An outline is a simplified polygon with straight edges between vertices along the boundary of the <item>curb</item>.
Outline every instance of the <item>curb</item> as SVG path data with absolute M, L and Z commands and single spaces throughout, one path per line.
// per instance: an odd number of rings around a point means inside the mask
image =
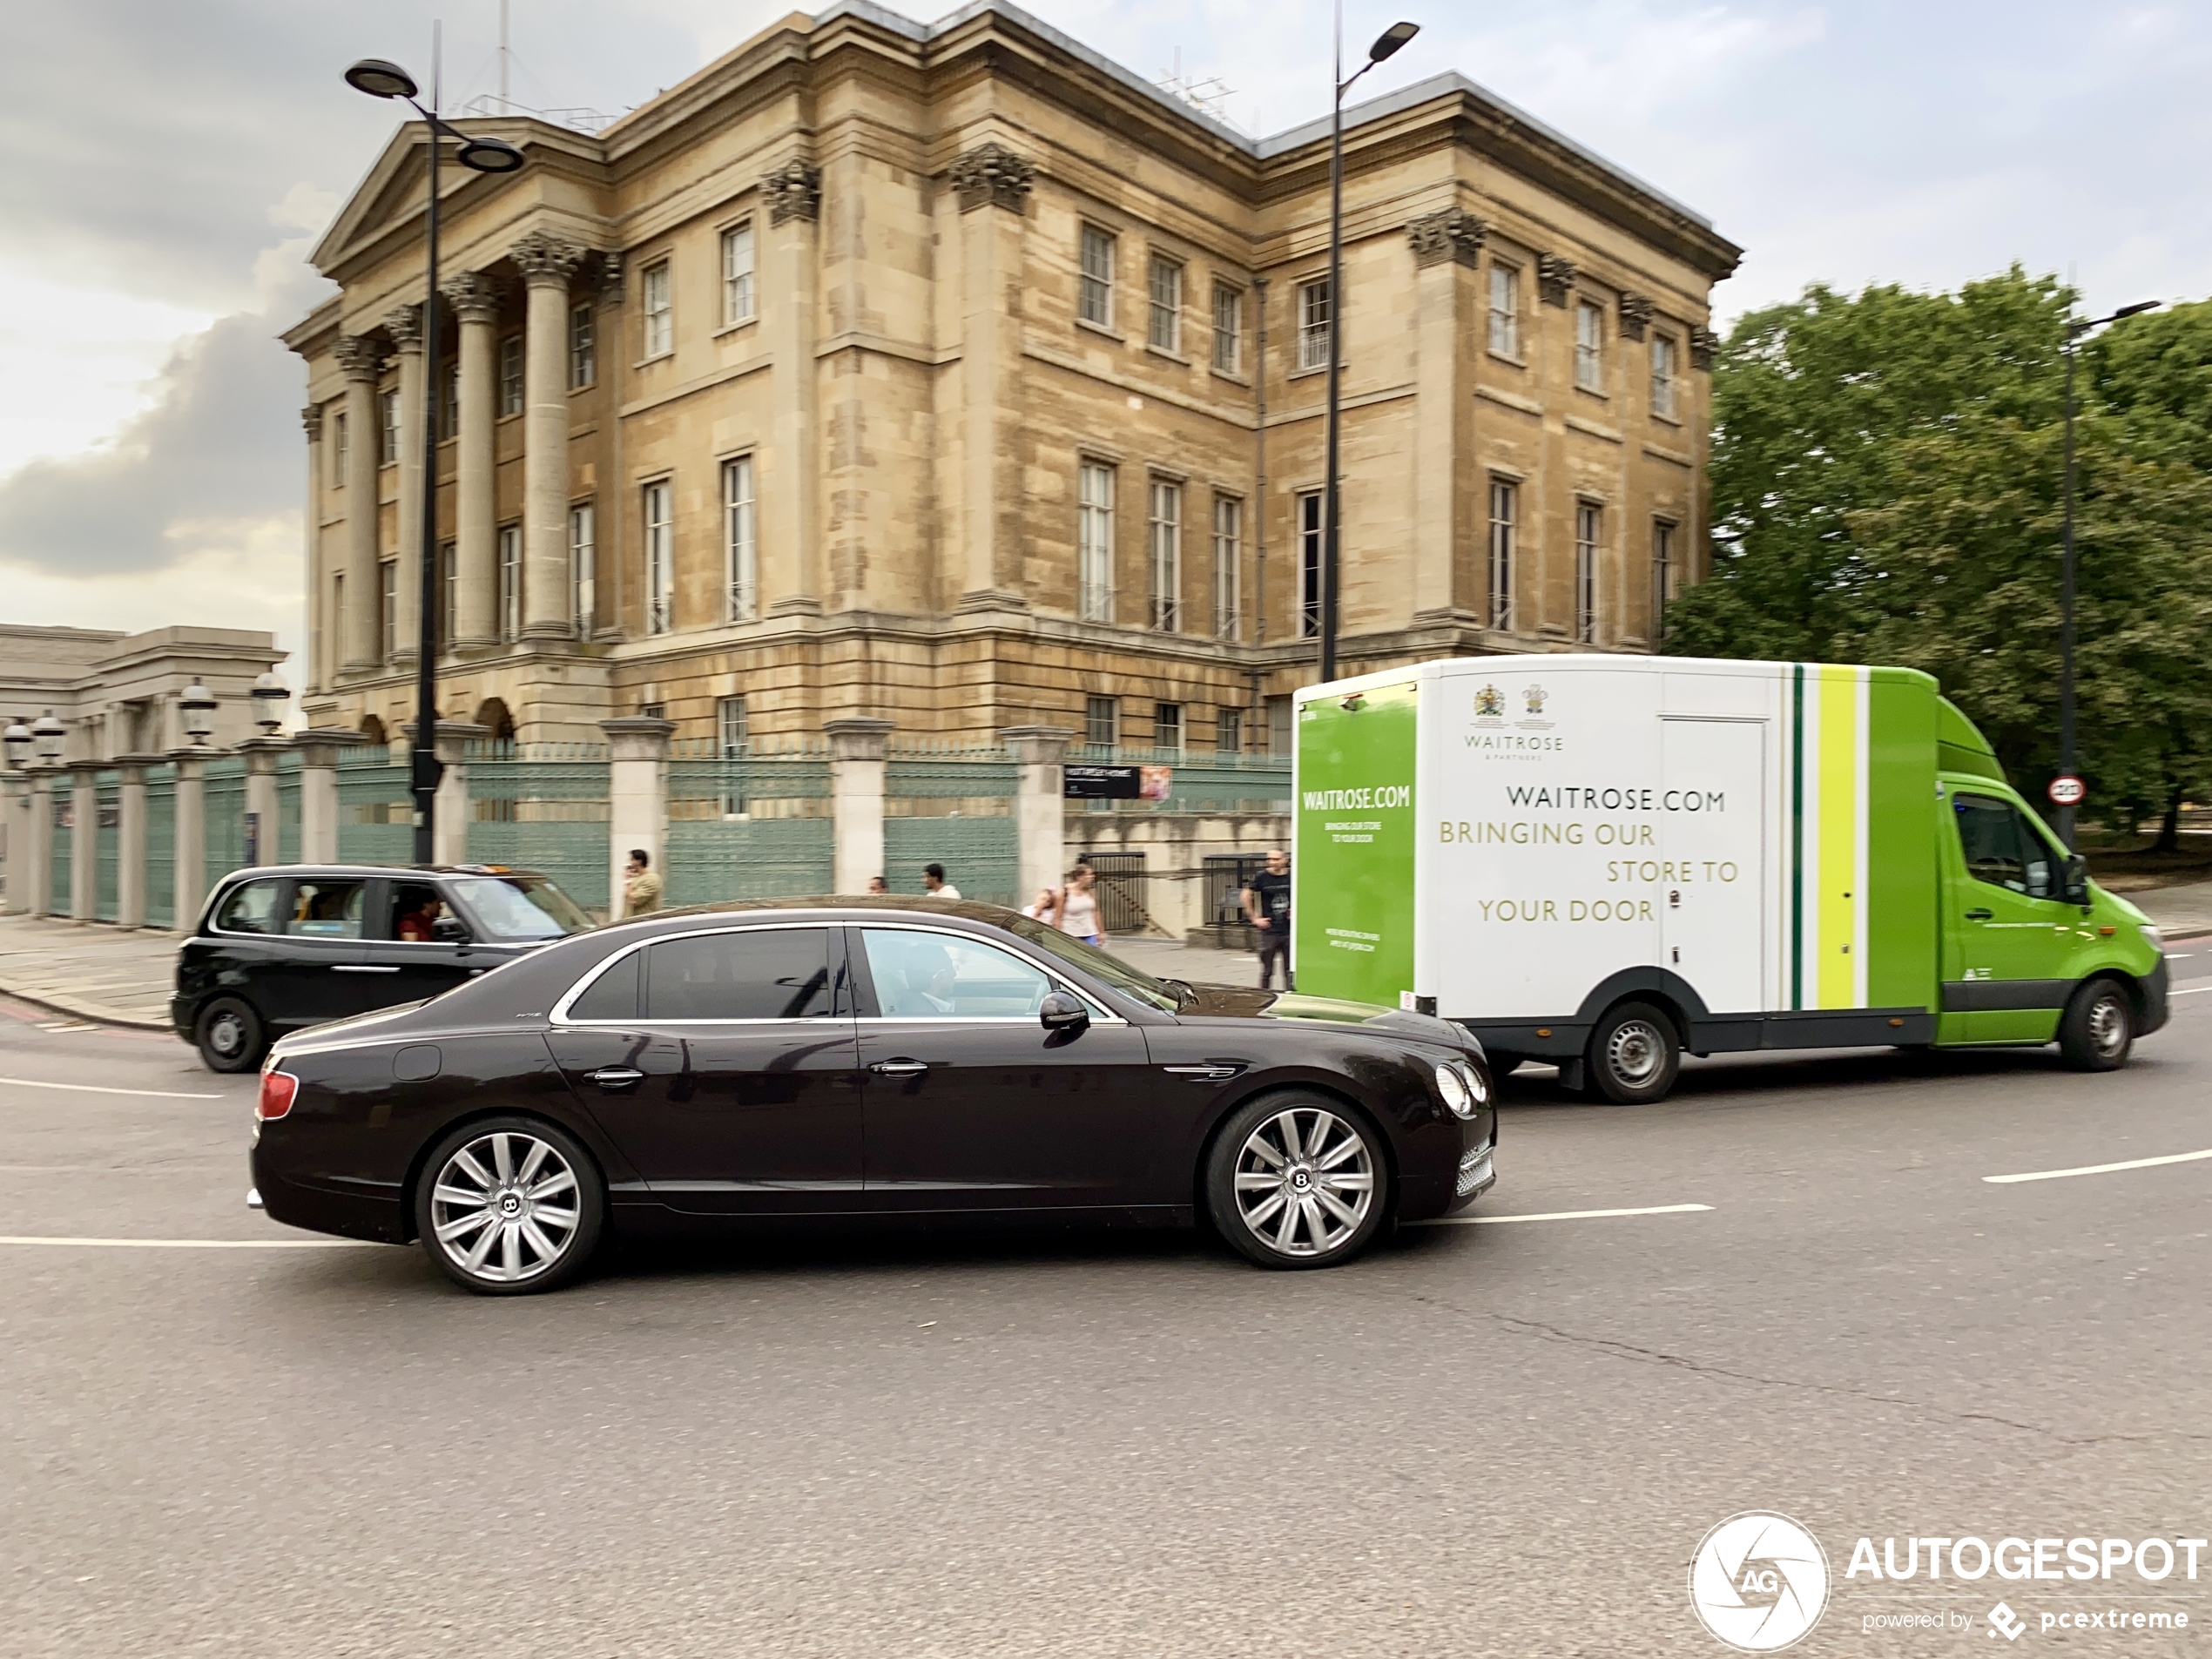
M 148 1020 L 63 994 L 24 987 L 19 981 L 0 978 L 0 995 L 61 1015 L 120 1028 L 173 1034 L 173 1028 L 167 1019 Z

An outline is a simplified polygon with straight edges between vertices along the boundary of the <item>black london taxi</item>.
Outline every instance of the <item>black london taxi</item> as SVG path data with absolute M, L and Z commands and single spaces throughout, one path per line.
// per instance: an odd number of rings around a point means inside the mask
M 173 1027 L 217 1073 L 253 1071 L 278 1037 L 309 1026 L 428 998 L 595 924 L 552 880 L 535 872 L 486 865 L 416 867 L 317 865 L 243 868 L 223 877 L 179 950 L 171 1012 Z

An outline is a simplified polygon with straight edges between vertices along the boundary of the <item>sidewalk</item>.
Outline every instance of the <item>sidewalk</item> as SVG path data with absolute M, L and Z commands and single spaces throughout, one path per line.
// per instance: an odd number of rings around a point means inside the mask
M 12 916 L 0 918 L 0 992 L 81 1019 L 107 1025 L 168 1030 L 168 1001 L 173 984 L 178 936 L 158 930 L 125 929 L 109 925 Z

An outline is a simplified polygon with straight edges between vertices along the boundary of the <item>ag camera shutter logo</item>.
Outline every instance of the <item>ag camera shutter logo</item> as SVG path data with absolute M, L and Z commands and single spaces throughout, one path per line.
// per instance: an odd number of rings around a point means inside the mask
M 1788 1649 L 1811 1632 L 1826 1609 L 1831 1577 L 1824 1550 L 1808 1530 L 1784 1515 L 1753 1511 L 1733 1515 L 1713 1527 L 1700 1543 L 1689 1568 L 1690 1600 L 1700 1622 L 1717 1640 L 1742 1652 L 1767 1653 Z

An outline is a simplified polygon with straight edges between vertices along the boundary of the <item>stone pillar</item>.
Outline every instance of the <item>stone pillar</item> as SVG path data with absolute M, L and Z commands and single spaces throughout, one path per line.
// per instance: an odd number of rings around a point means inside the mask
M 204 746 L 188 745 L 169 749 L 167 755 L 176 769 L 174 799 L 173 910 L 175 931 L 186 934 L 194 927 L 206 897 L 204 763 L 211 752 Z
M 145 927 L 147 907 L 147 817 L 145 768 L 161 762 L 159 755 L 133 753 L 116 757 L 119 777 L 118 923 L 125 927 Z
M 468 745 L 490 738 L 491 728 L 475 723 L 439 720 L 434 736 L 434 750 L 443 768 L 434 802 L 432 862 L 451 866 L 467 862 L 467 833 L 471 808 L 467 780 Z M 415 739 L 416 726 L 410 721 L 402 727 L 411 751 Z
M 394 344 L 399 368 L 398 496 L 395 621 L 389 656 L 395 666 L 411 666 L 416 659 L 420 624 L 420 565 L 422 520 L 424 423 L 427 415 L 421 307 L 408 305 L 387 314 L 383 324 Z
M 462 651 L 487 649 L 497 640 L 496 468 L 497 294 L 489 279 L 469 272 L 444 289 L 459 320 L 458 425 L 455 485 L 456 592 L 454 650 Z
M 306 864 L 337 862 L 339 810 L 335 769 L 341 750 L 368 741 L 363 733 L 346 728 L 315 728 L 299 732 L 293 740 L 302 756 L 300 797 L 300 861 Z
M 610 744 L 610 921 L 624 915 L 624 865 L 632 847 L 647 851 L 652 867 L 666 876 L 664 854 L 667 813 L 667 752 L 675 722 L 640 717 L 604 720 L 599 723 Z
M 566 638 L 572 633 L 568 538 L 570 421 L 568 402 L 567 344 L 570 278 L 584 259 L 584 248 L 542 231 L 533 231 L 515 245 L 510 255 L 526 280 L 524 488 L 523 529 L 524 638 Z
M 307 606 L 309 649 L 306 668 L 306 690 L 311 692 L 321 690 L 332 683 L 334 651 L 328 631 L 331 620 L 327 614 L 327 573 L 324 568 L 320 529 L 321 517 L 323 412 L 320 405 L 310 404 L 300 410 L 307 456 L 304 525 L 304 548 L 307 581 Z M 145 740 L 158 743 L 159 734 L 148 732 Z
M 759 453 L 756 494 L 759 502 L 759 574 L 763 614 L 817 614 L 821 609 L 817 462 L 816 234 L 820 206 L 820 171 L 810 162 L 794 158 L 762 176 L 760 194 L 768 206 L 768 228 L 757 240 L 766 290 L 760 312 L 761 342 L 773 358 L 770 440 Z
M 1487 227 L 1480 218 L 1454 206 L 1416 219 L 1407 227 L 1415 264 L 1415 382 L 1413 612 L 1416 619 L 1444 620 L 1480 612 L 1474 591 L 1460 591 L 1460 552 L 1478 546 L 1474 495 L 1458 487 L 1465 473 L 1460 462 L 1472 450 L 1473 403 L 1465 366 L 1477 334 L 1476 275 Z
M 97 906 L 97 846 L 98 810 L 97 787 L 99 762 L 88 760 L 68 763 L 71 779 L 71 907 L 72 918 L 81 922 L 94 919 Z
M 1040 725 L 1003 728 L 999 734 L 1013 752 L 1017 766 L 1016 813 L 1020 894 L 1024 903 L 1041 887 L 1060 885 L 1066 868 L 1063 762 L 1073 731 Z
M 30 835 L 29 839 L 26 898 L 28 901 L 23 913 L 43 918 L 51 913 L 52 862 L 55 856 L 55 834 L 53 784 L 60 768 L 43 765 L 30 772 Z
M 887 718 L 847 718 L 826 721 L 824 729 L 830 740 L 833 840 L 833 891 L 840 894 L 864 894 L 871 877 L 885 873 L 884 849 L 886 760 L 889 736 L 895 724 Z
M 4 846 L 6 862 L 0 876 L 5 886 L 0 889 L 0 914 L 33 914 L 30 900 L 35 874 L 43 877 L 44 871 L 32 862 L 37 837 L 34 826 L 37 800 L 30 772 L 12 769 L 0 774 L 0 846 Z
M 346 670 L 361 673 L 379 667 L 381 601 L 378 571 L 379 537 L 377 382 L 383 354 L 381 347 L 368 336 L 341 337 L 334 353 L 347 380 L 346 410 L 347 435 L 345 550 L 341 567 L 345 592 L 338 624 L 343 634 L 337 657 Z
M 279 757 L 289 745 L 283 739 L 255 737 L 236 745 L 236 751 L 245 756 L 246 770 L 245 803 L 249 865 L 269 866 L 280 863 L 280 825 L 277 773 Z
M 957 158 L 948 173 L 959 206 L 961 356 L 960 497 L 960 604 L 964 608 L 1025 607 L 1020 528 L 1025 495 L 1015 435 L 1020 419 L 1010 401 L 1019 374 L 1022 323 L 1018 312 L 1007 300 L 1008 289 L 1023 280 L 1023 231 L 1035 164 L 994 141 L 986 141 Z M 1126 290 L 1131 310 L 1116 322 L 1141 337 L 1144 303 L 1141 265 Z M 1141 509 L 1142 476 L 1133 468 L 1123 485 Z M 1127 257 L 1142 259 L 1133 237 Z

